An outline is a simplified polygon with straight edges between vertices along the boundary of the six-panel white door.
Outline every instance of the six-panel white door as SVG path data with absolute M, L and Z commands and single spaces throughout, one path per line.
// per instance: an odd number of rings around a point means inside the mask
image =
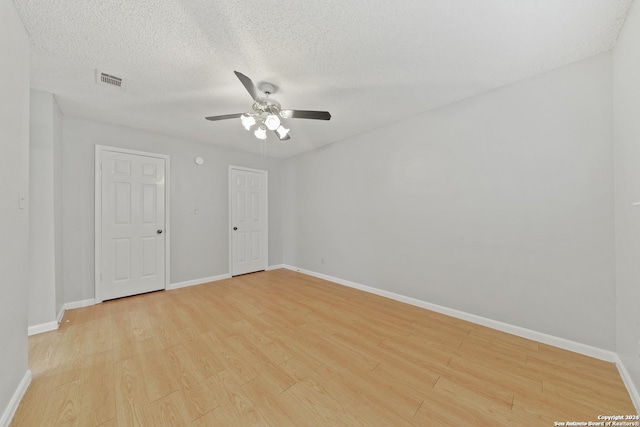
M 98 294 L 101 301 L 158 290 L 165 288 L 165 173 L 166 163 L 164 158 L 153 157 L 114 151 L 102 150 L 101 155 L 101 256 Z
M 267 185 L 267 172 L 230 167 L 230 197 L 231 233 L 230 237 L 231 245 L 231 276 L 233 276 L 267 269 L 268 258 Z

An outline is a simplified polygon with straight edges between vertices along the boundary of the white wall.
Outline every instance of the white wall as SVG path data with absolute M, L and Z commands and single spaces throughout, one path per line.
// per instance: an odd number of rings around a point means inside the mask
M 613 55 L 615 167 L 615 204 L 617 296 L 617 351 L 635 384 L 636 389 L 640 389 L 640 307 L 640 207 L 632 207 L 632 203 L 640 201 L 640 4 L 634 1 L 619 37 Z
M 2 346 L 0 353 L 0 424 L 7 415 L 11 399 L 28 370 L 27 363 L 27 316 L 28 280 L 29 208 L 27 203 L 23 209 L 18 209 L 18 196 L 21 191 L 28 200 L 29 104 L 29 39 L 11 1 L 1 0 L 0 5 L 0 182 L 0 341 Z
M 30 118 L 29 193 L 30 215 L 29 258 L 29 308 L 28 325 L 33 326 L 55 321 L 57 316 L 56 305 L 56 247 L 55 236 L 56 232 L 55 197 L 54 191 L 56 183 L 54 173 L 54 138 L 55 134 L 54 111 L 58 109 L 57 104 L 52 94 L 36 90 L 30 90 Z
M 68 116 L 63 116 L 63 122 L 63 271 L 66 303 L 94 298 L 94 146 L 97 144 L 165 154 L 171 156 L 171 259 L 170 263 L 172 284 L 229 273 L 228 237 L 228 164 L 269 170 L 269 265 L 282 264 L 281 213 L 281 180 L 279 169 L 281 161 L 221 147 Z M 196 155 L 205 158 L 204 166 L 198 166 L 193 162 Z
M 614 273 L 611 56 L 607 53 L 389 126 L 285 160 L 284 263 L 608 350 L 615 350 L 615 296 Z

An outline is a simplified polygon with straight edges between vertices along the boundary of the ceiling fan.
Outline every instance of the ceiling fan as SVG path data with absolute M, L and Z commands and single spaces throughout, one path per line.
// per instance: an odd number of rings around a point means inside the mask
M 282 125 L 281 118 L 287 119 L 296 118 L 323 120 L 330 120 L 331 116 L 329 112 L 323 111 L 294 110 L 288 109 L 282 109 L 279 103 L 274 99 L 268 97 L 275 92 L 275 87 L 269 83 L 261 83 L 258 90 L 250 78 L 239 72 L 233 71 L 252 97 L 254 101 L 252 108 L 253 113 L 239 113 L 215 116 L 205 117 L 208 120 L 213 121 L 240 118 L 242 123 L 246 130 L 250 130 L 255 125 L 257 125 L 254 134 L 257 138 L 263 140 L 267 138 L 267 130 L 274 131 L 280 140 L 286 140 L 290 139 L 289 130 Z

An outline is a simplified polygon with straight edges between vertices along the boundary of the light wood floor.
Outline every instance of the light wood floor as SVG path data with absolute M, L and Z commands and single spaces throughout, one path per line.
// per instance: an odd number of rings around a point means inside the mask
M 30 367 L 34 378 L 13 420 L 11 426 L 250 426 L 254 425 L 277 426 L 554 426 L 553 421 L 597 421 L 597 415 L 636 414 L 615 365 L 286 270 L 250 274 L 209 284 L 127 298 L 67 312 L 59 330 L 29 337 Z

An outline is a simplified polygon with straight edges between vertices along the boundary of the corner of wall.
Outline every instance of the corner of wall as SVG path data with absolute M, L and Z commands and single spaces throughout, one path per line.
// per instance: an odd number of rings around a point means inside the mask
M 619 355 L 616 355 L 615 363 L 621 377 L 626 387 L 629 392 L 631 399 L 639 415 L 640 413 L 640 393 L 624 364 Z
M 637 267 L 637 260 L 640 256 L 640 248 L 636 242 L 639 234 L 638 219 L 640 212 L 640 183 L 637 172 L 640 168 L 640 123 L 637 119 L 637 112 L 640 108 L 640 58 L 637 53 L 640 49 L 640 3 L 632 2 L 614 48 L 612 57 L 613 69 L 613 115 L 615 195 L 614 209 L 615 214 L 616 308 L 616 350 L 620 359 L 619 368 L 628 388 L 633 389 L 632 397 L 637 408 L 640 413 L 640 398 L 637 387 L 640 386 L 640 359 L 638 355 L 640 344 L 640 331 L 637 326 L 640 322 L 640 312 L 637 308 L 637 303 L 640 299 L 640 289 L 637 284 L 640 279 L 640 271 Z

